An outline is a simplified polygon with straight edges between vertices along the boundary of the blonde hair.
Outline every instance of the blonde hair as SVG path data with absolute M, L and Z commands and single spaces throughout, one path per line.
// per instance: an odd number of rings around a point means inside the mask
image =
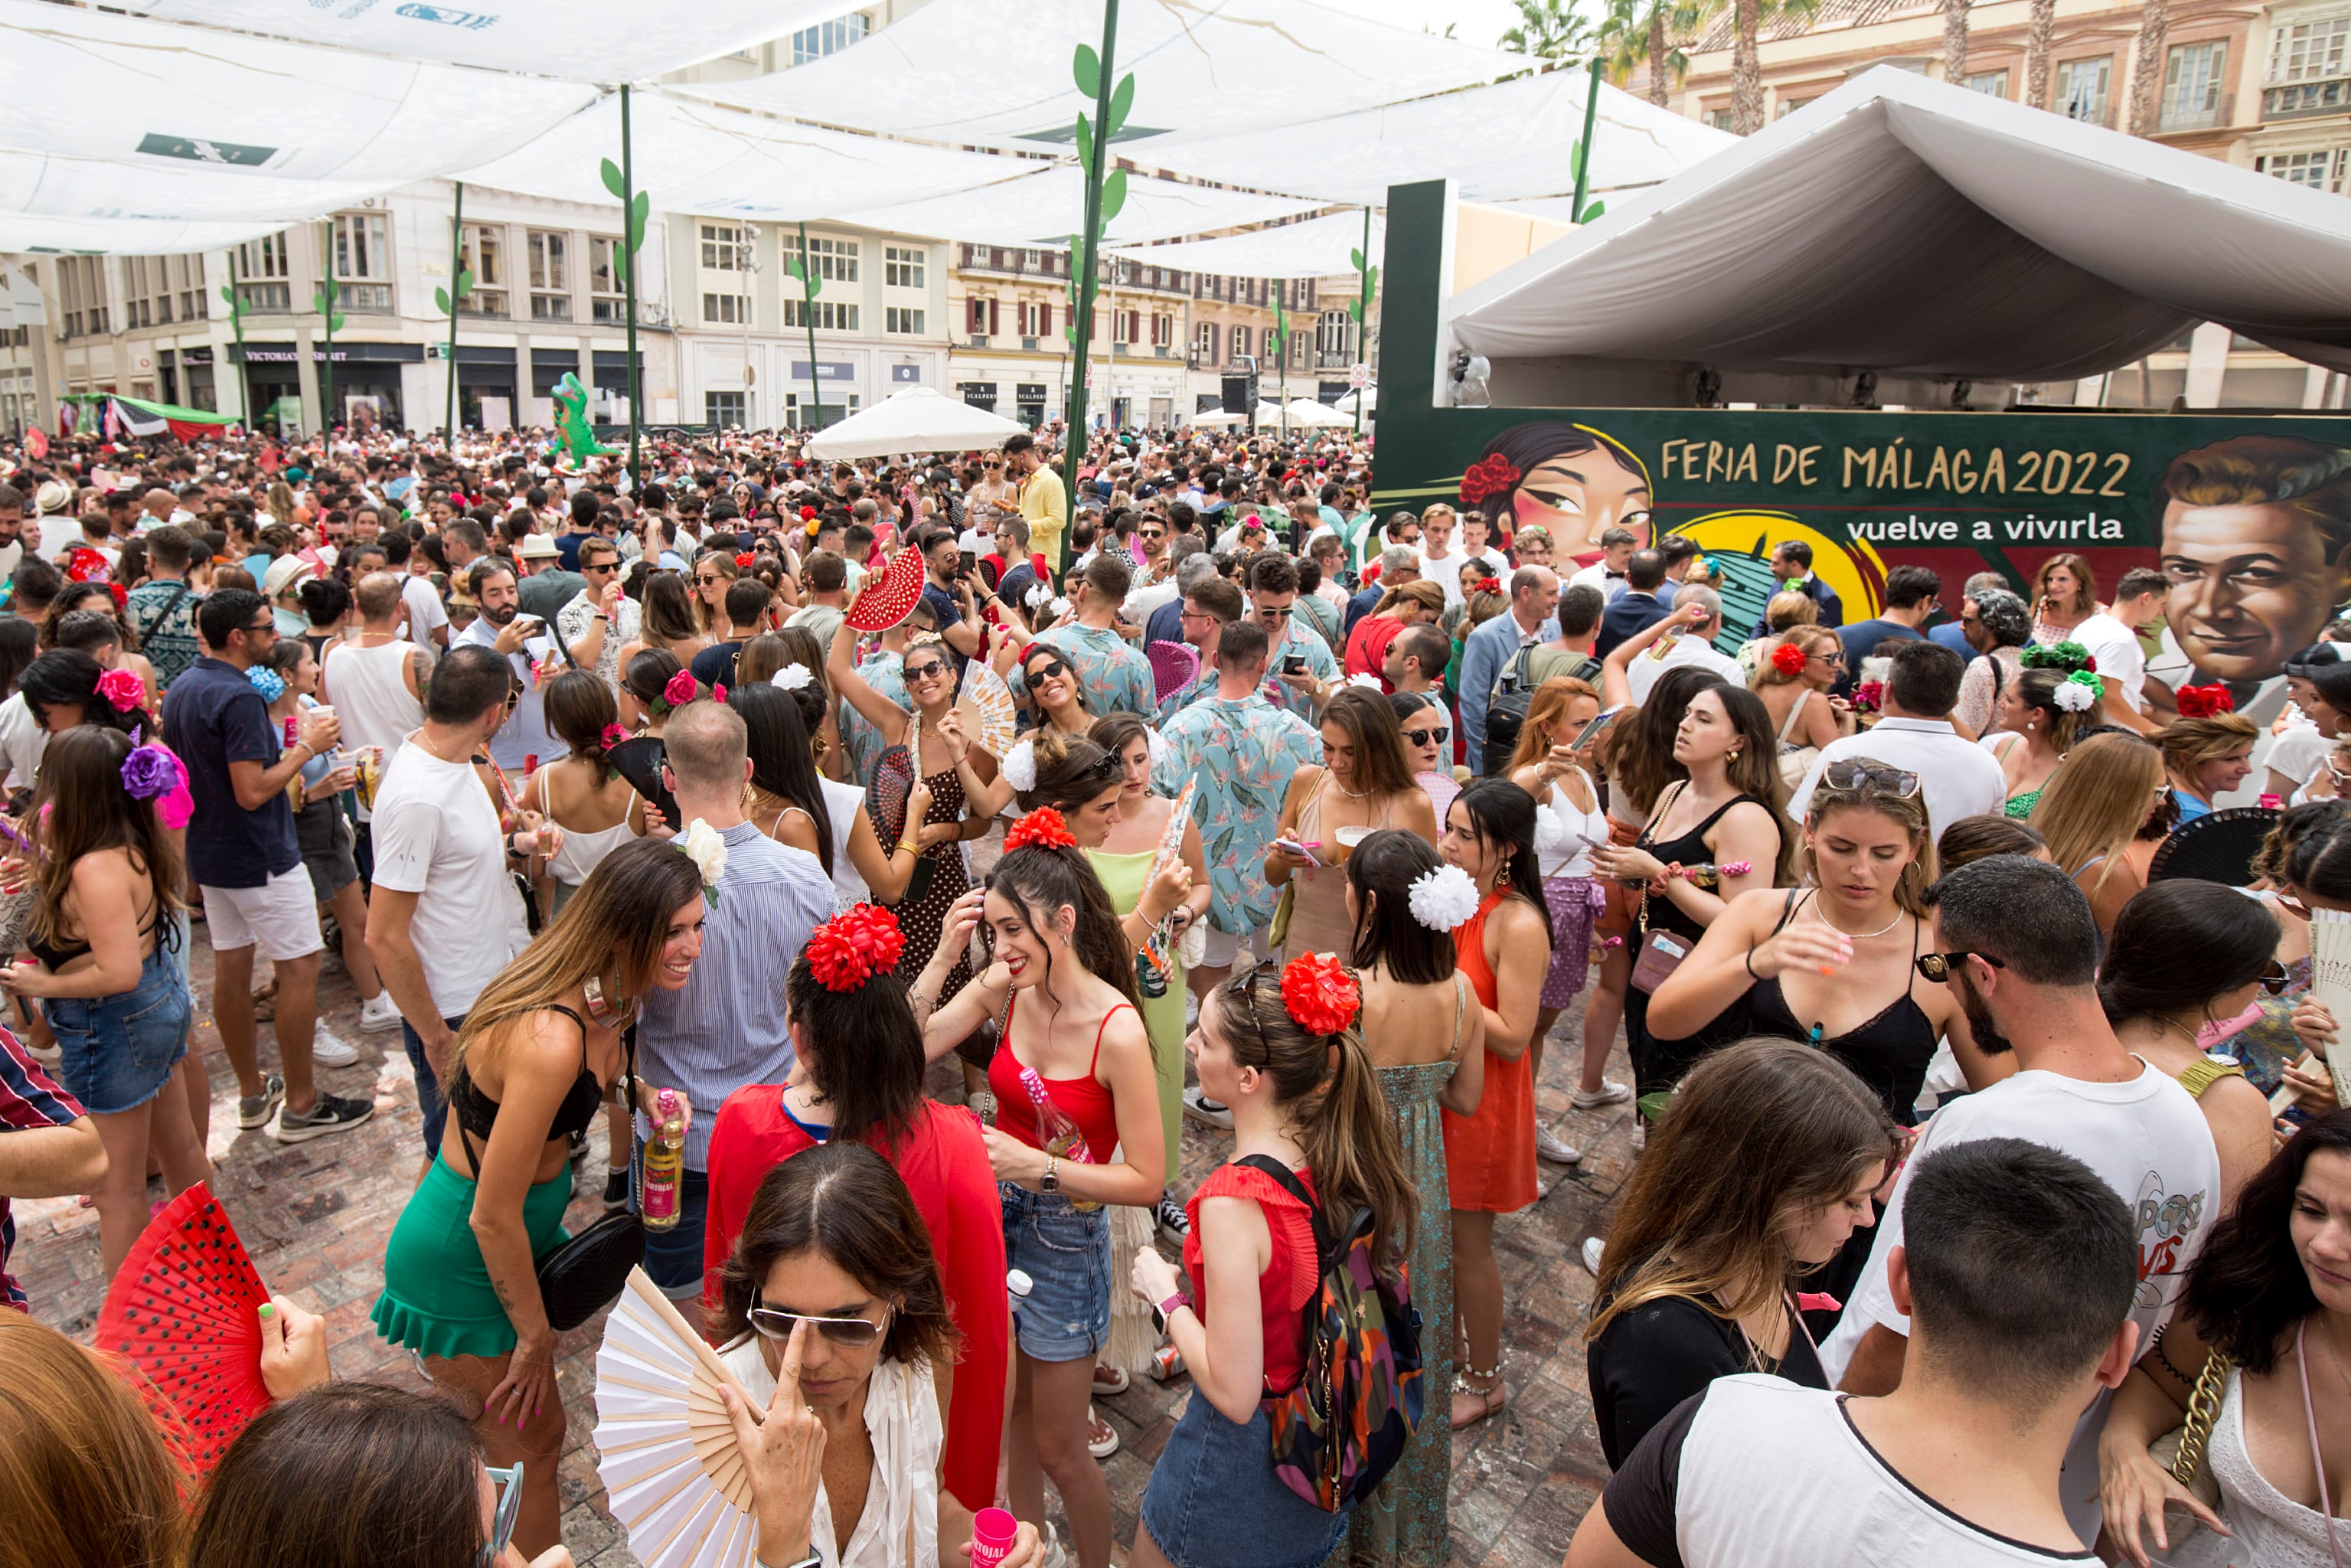
M 1782 632 L 1799 625 L 1817 625 L 1820 606 L 1810 596 L 1800 591 L 1783 591 L 1772 594 L 1767 601 L 1765 618 L 1768 628 L 1774 632 Z
M 2205 763 L 2222 758 L 2238 747 L 2256 744 L 2260 732 L 2256 725 L 2241 714 L 2228 712 L 2196 717 L 2178 717 L 2153 737 L 2169 770 L 2185 775 Z
M 9 1370 L 0 1387 L 0 1517 L 6 1521 L 0 1562 L 40 1568 L 172 1568 L 183 1562 L 190 1531 L 182 1498 L 183 1479 L 167 1440 L 125 1375 L 111 1369 L 98 1355 L 24 1313 L 0 1309 L 0 1364 Z
M 1782 674 L 1773 661 L 1772 653 L 1781 646 L 1792 646 L 1800 649 L 1809 657 L 1824 645 L 1831 649 L 1842 649 L 1841 642 L 1834 631 L 1815 625 L 1801 624 L 1792 627 L 1770 642 L 1758 654 L 1750 685 L 1755 688 L 1802 682 L 1805 671 L 1800 666 L 1794 674 Z
M 1925 889 L 1938 878 L 1937 852 L 1922 790 L 1906 798 L 1866 786 L 1852 789 L 1834 789 L 1823 779 L 1808 800 L 1804 821 L 1807 834 L 1817 833 L 1830 812 L 1845 810 L 1874 811 L 1904 831 L 1912 842 L 1913 859 L 1897 878 L 1896 901 L 1906 913 L 1922 918 L 1926 916 Z M 1820 884 L 1816 857 L 1808 835 L 1796 849 L 1796 864 L 1806 881 L 1816 887 Z
M 1406 601 L 1441 615 L 1445 608 L 1445 593 L 1441 585 L 1424 579 L 1396 587 L 1387 591 L 1378 602 L 1372 613 L 1384 614 Z
M 1454 507 L 1439 501 L 1424 509 L 1419 519 L 1420 525 L 1425 531 L 1433 520 L 1448 527 L 1458 527 L 1459 516 Z
M 2103 856 L 2095 885 L 2101 885 L 2123 862 L 2124 854 L 2151 813 L 2154 792 L 2166 782 L 2162 753 L 2156 746 L 2135 735 L 2110 733 L 2092 737 L 2066 753 L 2043 789 L 2030 821 L 2048 842 L 2053 862 L 2072 877 Z

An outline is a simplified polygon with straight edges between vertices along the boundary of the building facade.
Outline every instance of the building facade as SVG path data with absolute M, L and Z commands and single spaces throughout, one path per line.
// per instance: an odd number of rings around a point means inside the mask
M 2044 53 L 2033 50 L 2032 0 L 1980 0 L 1966 8 L 1965 49 L 1953 61 L 1943 0 L 1823 0 L 1810 16 L 1765 23 L 1759 50 L 1766 120 L 1781 118 L 1873 67 L 1894 66 L 2192 152 L 2335 194 L 2351 193 L 2351 0 L 2283 0 L 2264 6 L 2196 0 L 2150 5 L 2110 0 L 2055 0 Z M 2086 381 L 2026 388 L 2025 401 L 2121 407 L 2343 408 L 2346 380 L 2207 323 L 2139 362 Z M 1668 86 L 1668 105 L 1721 129 L 1731 129 L 1733 33 L 1730 8 L 1722 6 L 1686 45 L 1687 76 Z M 1645 64 L 1625 87 L 1645 96 L 1650 87 Z

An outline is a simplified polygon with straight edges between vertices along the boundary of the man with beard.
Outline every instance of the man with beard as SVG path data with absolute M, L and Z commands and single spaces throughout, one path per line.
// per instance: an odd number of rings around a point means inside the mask
M 514 570 L 500 559 L 486 556 L 475 562 L 467 579 L 480 613 L 453 641 L 453 645 L 473 644 L 487 647 L 507 658 L 517 679 L 518 700 L 491 741 L 490 755 L 498 767 L 517 777 L 536 761 L 544 764 L 568 753 L 568 747 L 551 737 L 545 723 L 543 693 L 534 667 L 553 656 L 555 644 L 543 620 L 521 613 Z
M 2169 630 L 2189 667 L 2185 680 L 2198 685 L 2218 680 L 2231 687 L 2237 711 L 2265 723 L 2285 700 L 2281 673 L 2294 653 L 2320 640 L 2320 632 L 2351 595 L 2351 450 L 2290 436 L 2243 435 L 2181 455 L 2170 463 L 2158 489 L 2160 513 L 2159 566 L 2169 584 L 2164 609 Z
M 2000 855 L 1965 865 L 1935 886 L 1938 938 L 1947 950 L 1919 958 L 1921 975 L 1955 988 L 1980 1051 L 2014 1061 L 2015 1073 L 1938 1111 L 1913 1146 L 1881 1218 L 1860 1284 L 1821 1352 L 1823 1366 L 1846 1393 L 1881 1396 L 1901 1385 L 1909 1325 L 1888 1287 L 1887 1256 L 1904 1243 L 1903 1207 L 1911 1173 L 1934 1151 L 1971 1140 L 2014 1136 L 2080 1159 L 2117 1192 L 2136 1215 L 2139 1287 L 2132 1316 L 2146 1344 L 2168 1316 L 2188 1270 L 2220 1214 L 2220 1175 L 2217 1147 L 2197 1103 L 2173 1078 L 2126 1051 L 2105 1017 L 2095 987 L 2099 942 L 2088 903 L 2077 886 L 2053 865 L 2018 855 Z M 2103 1391 L 2082 1416 L 2060 1478 L 2067 1514 L 2085 1542 L 2095 1540 L 2100 1519 L 2096 1445 L 2107 1403 Z
M 0 484 L 0 578 L 12 573 L 25 554 L 26 544 L 21 536 L 25 521 L 26 500 L 22 492 L 6 484 Z

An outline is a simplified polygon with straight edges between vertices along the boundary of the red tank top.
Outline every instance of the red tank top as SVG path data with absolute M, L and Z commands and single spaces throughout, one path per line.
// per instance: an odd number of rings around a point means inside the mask
M 1109 1089 L 1095 1078 L 1102 1033 L 1111 1017 L 1132 1005 L 1122 1002 L 1104 1014 L 1084 1077 L 1067 1079 L 1043 1078 L 1048 1095 L 1056 1106 L 1077 1124 L 1087 1145 L 1088 1163 L 1107 1164 L 1119 1143 L 1114 1100 Z M 1017 993 L 1008 1004 L 1003 1040 L 988 1068 L 988 1083 L 997 1102 L 996 1126 L 1031 1147 L 1043 1148 L 1034 1108 L 1020 1079 L 1022 1065 L 1017 1059 L 1010 1044 L 1011 1017 L 1018 999 Z
M 1310 1209 L 1270 1176 L 1250 1166 L 1229 1162 L 1209 1174 L 1186 1207 L 1191 1224 L 1183 1249 L 1185 1268 L 1193 1284 L 1194 1305 L 1205 1323 L 1208 1313 L 1198 1213 L 1203 1200 L 1213 1196 L 1249 1198 L 1260 1206 L 1268 1224 L 1271 1244 L 1268 1265 L 1259 1278 L 1265 1391 L 1270 1395 L 1285 1394 L 1296 1386 L 1305 1371 L 1306 1342 L 1302 1311 L 1320 1283 L 1321 1270 Z M 1300 1168 L 1294 1173 L 1310 1194 L 1318 1192 L 1310 1170 Z

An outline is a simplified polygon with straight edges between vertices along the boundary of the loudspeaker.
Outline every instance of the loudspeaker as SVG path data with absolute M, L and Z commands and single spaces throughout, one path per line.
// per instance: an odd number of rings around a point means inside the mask
M 1226 374 L 1222 379 L 1222 394 L 1221 404 L 1223 411 L 1246 415 L 1252 414 L 1258 401 L 1258 377 L 1253 373 Z

